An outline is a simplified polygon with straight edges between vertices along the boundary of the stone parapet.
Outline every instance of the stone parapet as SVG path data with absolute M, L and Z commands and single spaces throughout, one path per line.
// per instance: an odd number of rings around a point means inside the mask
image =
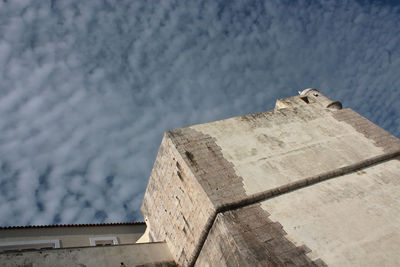
M 100 267 L 143 266 L 176 266 L 168 248 L 166 243 L 148 243 L 146 244 L 140 244 L 92 247 L 68 248 L 53 249 L 34 251 L 0 253 L 0 262 L 2 267 L 29 266 L 54 267 L 55 266 L 93 266 Z

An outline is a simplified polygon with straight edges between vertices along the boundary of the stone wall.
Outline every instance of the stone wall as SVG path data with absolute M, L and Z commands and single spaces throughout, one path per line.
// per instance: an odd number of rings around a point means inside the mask
M 35 266 L 48 267 L 61 266 L 94 267 L 118 267 L 149 266 L 175 266 L 174 262 L 165 243 L 151 243 L 147 244 L 139 244 L 112 246 L 98 247 L 66 248 L 35 251 L 20 252 L 0 253 L 0 262 L 2 267 L 13 267 L 18 266 L 31 267 Z
M 323 259 L 308 258 L 309 250 L 304 245 L 298 246 L 292 243 L 279 223 L 270 220 L 268 210 L 256 203 L 258 202 L 333 178 L 385 161 L 399 155 L 400 141 L 349 109 L 328 109 L 319 103 L 317 96 L 306 101 L 301 97 L 294 97 L 278 101 L 275 110 L 168 131 L 164 137 L 152 172 L 142 208 L 143 213 L 150 228 L 150 236 L 157 241 L 165 240 L 168 244 L 175 260 L 181 265 L 216 266 L 254 266 L 267 264 L 278 265 L 324 265 Z
M 362 116 L 350 109 L 344 109 L 339 112 L 334 113 L 333 117 L 339 121 L 342 121 L 352 126 L 356 131 L 360 133 L 367 138 L 373 141 L 375 145 L 382 148 L 386 152 L 392 152 L 400 149 L 400 140 Z
M 164 136 L 150 179 L 143 202 L 142 209 L 143 214 L 150 230 L 150 236 L 153 241 L 166 241 L 174 258 L 181 265 L 187 266 L 202 232 L 206 227 L 207 222 L 215 212 L 215 209 L 201 186 L 186 163 L 187 157 L 180 154 L 171 140 L 170 133 Z
M 298 246 L 306 244 L 311 250 L 308 256 L 312 259 L 322 258 L 328 266 L 400 266 L 400 207 L 397 202 L 400 198 L 400 156 L 347 174 L 287 193 L 261 202 L 262 208 L 272 214 L 268 217 L 273 221 L 278 221 L 287 233 L 286 237 Z
M 260 207 L 260 203 L 252 205 L 218 214 L 210 231 L 206 241 L 196 262 L 196 266 L 301 266 L 325 266 L 322 260 L 311 261 L 305 254 L 311 251 L 305 246 L 297 247 L 285 237 L 286 233 L 280 224 L 269 219 L 269 214 Z

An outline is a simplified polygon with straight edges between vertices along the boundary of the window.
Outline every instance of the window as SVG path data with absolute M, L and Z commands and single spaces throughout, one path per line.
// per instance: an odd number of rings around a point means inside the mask
M 309 100 L 307 96 L 300 96 L 300 97 L 305 103 L 309 104 Z
M 7 251 L 18 251 L 22 250 L 39 249 L 45 249 L 60 248 L 60 240 L 33 240 L 29 241 L 25 241 L 5 242 L 0 242 L 0 252 Z
M 118 245 L 118 241 L 116 237 L 97 237 L 93 238 L 89 238 L 90 240 L 90 245 L 93 246 L 103 246 L 114 245 Z

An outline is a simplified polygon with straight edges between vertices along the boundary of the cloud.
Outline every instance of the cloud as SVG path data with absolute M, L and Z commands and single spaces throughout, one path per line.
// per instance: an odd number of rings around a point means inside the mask
M 272 109 L 276 99 L 294 95 L 299 90 L 310 87 L 318 88 L 333 99 L 340 101 L 399 137 L 400 133 L 400 82 L 398 78 L 400 65 L 399 5 L 349 1 L 340 2 L 307 2 L 255 1 L 250 5 L 248 1 L 118 1 L 7 1 L 0 4 L 0 225 L 11 225 L 141 220 L 139 208 L 163 132 L 169 129 Z

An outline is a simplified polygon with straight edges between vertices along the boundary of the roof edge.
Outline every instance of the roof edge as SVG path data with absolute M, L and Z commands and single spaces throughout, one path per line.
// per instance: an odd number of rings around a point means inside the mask
M 123 222 L 107 223 L 103 223 L 83 224 L 64 224 L 44 225 L 37 225 L 17 226 L 0 226 L 0 230 L 13 229 L 19 229 L 40 228 L 51 228 L 72 227 L 87 227 L 108 226 L 112 226 L 133 225 L 145 225 L 145 222 L 138 221 L 140 222 Z

